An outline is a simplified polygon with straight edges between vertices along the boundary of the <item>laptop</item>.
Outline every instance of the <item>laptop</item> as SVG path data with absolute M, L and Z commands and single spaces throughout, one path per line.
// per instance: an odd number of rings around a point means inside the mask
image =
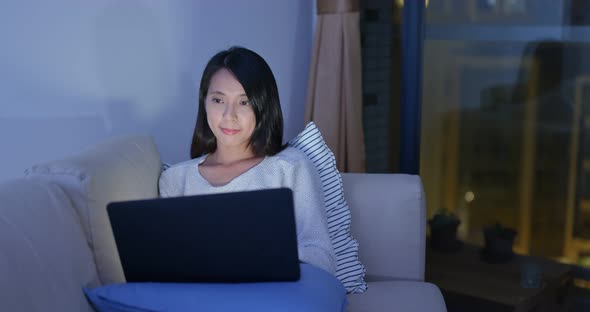
M 244 282 L 295 281 L 300 278 L 296 231 L 292 191 L 286 188 L 206 195 L 114 202 L 107 205 L 107 210 L 125 276 L 128 282 Z

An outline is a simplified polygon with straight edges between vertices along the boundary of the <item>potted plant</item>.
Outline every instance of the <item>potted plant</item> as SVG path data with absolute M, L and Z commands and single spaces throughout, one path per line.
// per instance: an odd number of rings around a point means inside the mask
M 428 222 L 430 227 L 430 247 L 434 250 L 442 252 L 456 252 L 463 246 L 463 242 L 457 239 L 457 229 L 461 222 L 454 214 L 449 212 L 446 209 L 442 209 L 434 215 Z
M 494 226 L 484 228 L 485 245 L 482 251 L 482 258 L 488 262 L 494 263 L 509 262 L 514 256 L 513 245 L 517 232 L 513 229 L 502 226 L 498 221 Z

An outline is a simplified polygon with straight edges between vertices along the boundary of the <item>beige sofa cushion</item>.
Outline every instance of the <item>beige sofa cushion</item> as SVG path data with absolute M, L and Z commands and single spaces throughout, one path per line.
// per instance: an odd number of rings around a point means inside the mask
M 428 283 L 416 281 L 378 281 L 378 282 L 368 282 L 368 289 L 365 293 L 357 294 L 350 294 L 347 296 L 348 302 L 346 312 L 379 312 L 394 311 L 415 312 L 438 311 L 446 311 L 444 300 L 440 291 L 435 285 Z
M 97 145 L 81 154 L 68 158 L 34 166 L 26 171 L 27 175 L 52 181 L 61 186 L 71 198 L 86 235 L 87 241 L 93 252 L 100 280 L 104 284 L 123 282 L 124 277 L 107 213 L 106 206 L 108 202 L 158 197 L 158 180 L 161 167 L 161 163 L 157 149 L 152 139 L 147 136 L 125 136 L 112 139 Z
M 70 200 L 63 190 L 55 184 L 34 178 L 28 179 L 21 178 L 0 183 L 0 283 L 0 311 L 16 311 L 39 312 L 43 311 L 88 312 L 93 311 L 84 296 L 82 287 L 93 287 L 99 284 L 92 253 L 84 237 L 83 230 Z

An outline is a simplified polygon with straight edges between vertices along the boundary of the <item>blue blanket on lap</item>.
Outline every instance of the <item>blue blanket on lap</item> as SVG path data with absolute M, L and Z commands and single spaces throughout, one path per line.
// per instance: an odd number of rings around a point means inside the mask
M 88 298 L 99 312 L 173 311 L 304 311 L 309 312 L 322 311 L 345 311 L 346 299 L 346 292 L 340 281 L 335 277 L 327 272 L 308 264 L 301 264 L 301 280 L 294 282 L 238 283 L 234 284 L 218 283 L 137 283 L 115 284 L 91 289 L 84 289 Z

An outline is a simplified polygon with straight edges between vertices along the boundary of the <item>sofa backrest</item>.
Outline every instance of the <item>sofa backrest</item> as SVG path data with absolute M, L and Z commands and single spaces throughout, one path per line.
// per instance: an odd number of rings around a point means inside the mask
M 89 312 L 93 311 L 84 296 L 82 287 L 93 287 L 99 285 L 98 277 L 91 249 L 87 243 L 78 217 L 67 194 L 57 185 L 43 179 L 31 178 L 21 178 L 8 181 L 0 184 L 0 311 L 17 311 L 38 312 L 42 311 Z
M 424 280 L 426 218 L 424 194 L 421 180 L 418 176 L 399 174 L 366 174 L 342 173 L 345 197 L 351 210 L 351 229 L 353 236 L 359 242 L 359 258 L 366 268 L 366 277 L 368 281 L 393 279 Z
M 102 284 L 120 283 L 125 281 L 116 246 L 108 218 L 106 207 L 109 202 L 158 197 L 158 181 L 162 165 L 160 159 L 158 151 L 151 137 L 147 136 L 121 136 L 103 142 L 75 156 L 34 166 L 26 171 L 28 177 L 47 180 L 58 185 L 65 190 L 71 199 L 76 212 L 82 225 L 88 244 L 93 251 L 99 277 Z

